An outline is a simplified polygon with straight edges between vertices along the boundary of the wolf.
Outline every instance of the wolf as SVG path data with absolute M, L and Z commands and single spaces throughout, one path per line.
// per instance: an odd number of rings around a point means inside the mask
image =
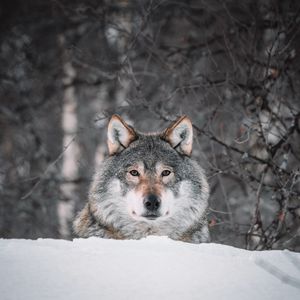
M 109 154 L 95 174 L 90 189 L 87 203 L 74 220 L 73 227 L 78 237 L 88 237 L 95 236 L 104 238 L 123 239 L 140 239 L 150 235 L 167 236 L 172 239 L 192 243 L 209 242 L 209 234 L 206 214 L 208 205 L 209 187 L 204 171 L 198 163 L 191 158 L 193 138 L 193 128 L 190 119 L 186 116 L 180 117 L 161 133 L 141 133 L 128 124 L 118 115 L 113 115 L 108 123 L 107 140 Z

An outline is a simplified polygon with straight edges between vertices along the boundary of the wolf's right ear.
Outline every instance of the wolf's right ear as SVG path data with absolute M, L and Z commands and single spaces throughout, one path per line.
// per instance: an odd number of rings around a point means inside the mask
M 136 133 L 132 127 L 127 124 L 126 123 L 121 117 L 117 115 L 113 115 L 110 120 L 108 125 L 107 140 L 108 147 L 109 151 L 109 155 L 113 155 L 118 153 L 129 146 L 130 143 L 134 141 L 137 137 Z
M 193 137 L 193 129 L 192 124 L 190 120 L 187 116 L 182 116 L 164 131 L 162 138 L 166 141 L 175 149 L 180 153 L 185 155 L 190 156 L 192 151 Z

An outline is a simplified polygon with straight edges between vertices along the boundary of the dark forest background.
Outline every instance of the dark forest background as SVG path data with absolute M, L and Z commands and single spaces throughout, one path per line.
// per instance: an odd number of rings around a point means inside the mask
M 206 170 L 211 189 L 209 220 L 213 241 L 250 249 L 290 249 L 300 251 L 300 16 L 300 1 L 247 0 L 243 1 L 215 0 L 192 1 L 96 0 L 85 1 L 57 0 L 42 1 L 1 0 L 0 8 L 0 238 L 72 238 L 71 222 L 76 212 L 83 207 L 93 172 L 107 153 L 106 142 L 106 125 L 110 115 L 116 112 L 141 131 L 161 130 L 183 113 L 193 119 L 195 136 L 193 155 Z

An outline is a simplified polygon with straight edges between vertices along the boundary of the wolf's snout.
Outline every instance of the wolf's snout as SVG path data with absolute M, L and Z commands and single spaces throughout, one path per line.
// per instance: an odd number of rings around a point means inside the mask
M 146 196 L 144 200 L 144 205 L 147 210 L 153 212 L 157 211 L 159 209 L 161 201 L 160 200 L 156 195 L 152 194 Z

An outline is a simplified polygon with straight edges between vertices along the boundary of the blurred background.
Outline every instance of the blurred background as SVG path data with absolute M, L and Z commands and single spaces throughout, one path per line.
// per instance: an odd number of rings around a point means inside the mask
M 69 0 L 2 0 L 0 6 L 0 231 L 1 238 L 73 238 L 71 225 L 75 214 L 83 207 L 94 170 L 107 154 L 106 139 L 106 124 L 111 115 L 116 112 L 140 131 L 154 131 L 163 129 L 180 115 L 186 114 L 193 120 L 195 137 L 193 156 L 205 168 L 211 188 L 209 223 L 213 242 L 231 245 L 249 249 L 288 249 L 300 251 L 300 17 L 300 1 L 247 0 L 243 1 L 215 0 L 192 1 L 96 0 L 85 1 Z

